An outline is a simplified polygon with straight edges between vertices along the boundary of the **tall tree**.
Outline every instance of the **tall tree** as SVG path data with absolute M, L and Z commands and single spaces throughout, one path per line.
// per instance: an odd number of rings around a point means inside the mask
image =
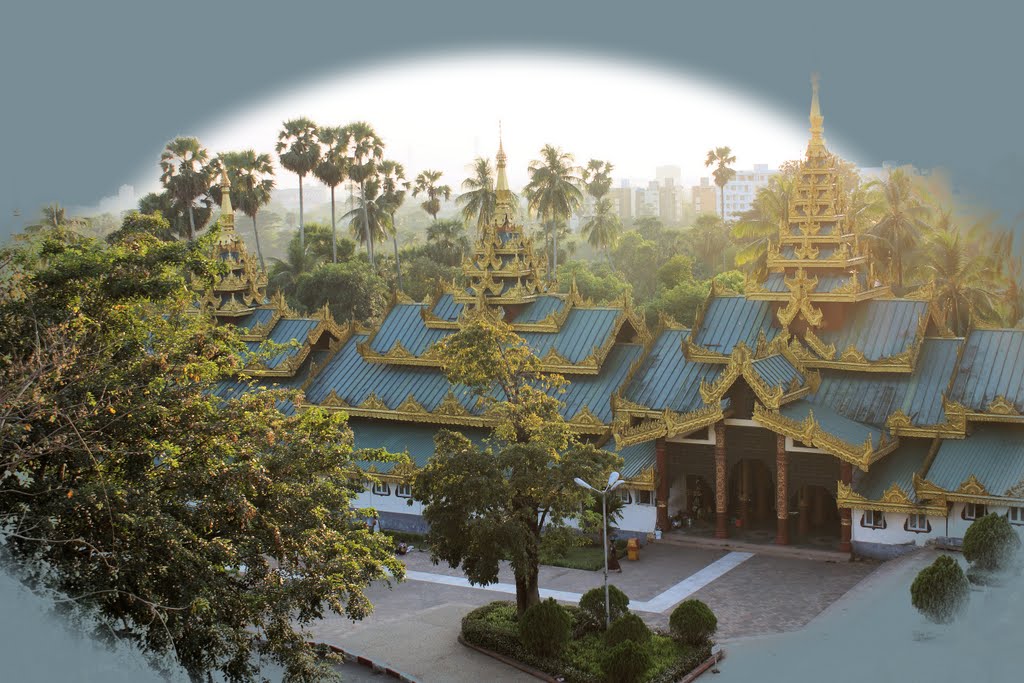
M 897 294 L 903 294 L 904 274 L 904 259 L 906 252 L 913 249 L 917 243 L 920 235 L 926 234 L 929 230 L 928 219 L 930 212 L 920 199 L 915 190 L 911 176 L 902 167 L 890 171 L 884 180 L 875 182 L 881 191 L 884 202 L 881 218 L 868 232 L 867 236 L 883 248 L 881 250 L 887 258 L 894 276 Z
M 377 166 L 383 158 L 384 150 L 384 143 L 369 123 L 359 121 L 349 124 L 343 129 L 349 142 L 349 177 L 360 186 L 361 205 L 363 216 L 364 242 L 366 243 L 371 266 L 375 266 L 375 253 L 374 249 L 375 235 L 371 227 L 369 212 L 370 202 L 367 195 L 367 183 L 377 175 Z
M 332 254 L 332 262 L 337 264 L 335 202 L 335 190 L 348 176 L 349 159 L 348 154 L 349 141 L 343 128 L 339 127 L 327 127 L 318 129 L 318 140 L 323 146 L 323 152 L 320 160 L 313 170 L 314 175 L 330 189 L 331 205 Z
M 468 251 L 470 244 L 464 232 L 464 226 L 459 220 L 442 220 L 432 223 L 427 229 L 427 248 L 436 260 L 449 266 L 456 266 L 461 262 L 464 254 Z
M 735 266 L 759 280 L 763 279 L 767 273 L 767 254 L 769 243 L 778 241 L 780 227 L 789 224 L 789 205 L 794 196 L 796 180 L 795 174 L 781 174 L 771 177 L 767 185 L 758 190 L 751 210 L 744 212 L 732 227 L 731 234 L 740 247 L 735 257 Z
M 425 195 L 425 201 L 421 203 L 421 207 L 431 216 L 433 221 L 437 221 L 437 215 L 440 211 L 442 197 L 445 201 L 451 198 L 452 190 L 450 186 L 438 184 L 442 176 L 441 171 L 431 170 L 425 170 L 417 175 L 412 191 L 413 197 L 417 197 L 421 194 Z
M 611 188 L 612 182 L 611 173 L 614 169 L 613 165 L 609 162 L 596 159 L 590 159 L 586 167 L 583 167 L 581 175 L 587 191 L 595 200 L 599 200 L 603 198 Z
M 388 215 L 388 228 L 393 241 L 396 272 L 396 283 L 398 291 L 404 291 L 403 287 L 395 217 L 396 212 L 404 202 L 406 192 L 409 188 L 409 183 L 405 180 L 404 169 L 402 165 L 394 161 L 385 160 L 380 163 L 379 179 L 381 187 L 381 196 L 379 200 L 383 211 Z
M 998 322 L 999 317 L 998 310 L 999 294 L 996 290 L 999 273 L 997 255 L 978 256 L 970 254 L 960 233 L 954 229 L 936 231 L 928 237 L 926 247 L 927 257 L 925 271 L 933 277 L 937 287 L 937 297 L 941 305 L 946 306 L 951 318 L 948 324 L 955 334 L 964 336 L 972 322 Z
M 574 159 L 573 155 L 551 145 L 545 145 L 541 150 L 541 159 L 530 161 L 529 170 L 530 179 L 524 191 L 529 202 L 530 209 L 549 224 L 552 236 L 553 246 L 552 277 L 555 277 L 558 264 L 557 224 L 559 220 L 567 221 L 582 204 L 583 194 L 581 190 L 582 180 L 577 174 L 579 169 L 573 165 Z
M 275 185 L 273 165 L 269 154 L 257 154 L 253 149 L 225 153 L 221 157 L 231 184 L 231 195 L 232 205 L 252 220 L 256 246 L 261 268 L 266 269 L 256 218 L 259 210 L 270 202 L 272 191 Z
M 711 277 L 723 270 L 720 266 L 724 266 L 726 249 L 729 245 L 729 235 L 721 218 L 710 214 L 705 214 L 698 217 L 690 234 L 691 248 L 705 277 Z
M 355 199 L 355 208 L 345 214 L 341 219 L 348 221 L 351 235 L 367 247 L 368 259 L 373 259 L 372 245 L 384 240 L 388 237 L 390 217 L 380 200 L 380 180 L 379 175 L 375 175 L 362 183 L 360 196 Z M 375 266 L 375 261 L 371 260 L 371 266 Z
M 582 233 L 587 239 L 589 244 L 596 249 L 604 251 L 609 267 L 613 267 L 610 252 L 615 243 L 622 228 L 621 220 L 618 214 L 614 212 L 614 208 L 610 199 L 602 196 L 597 201 L 595 205 L 595 214 L 582 226 Z
M 461 213 L 464 223 L 468 225 L 475 220 L 478 235 L 492 217 L 496 201 L 494 170 L 489 159 L 481 157 L 477 157 L 472 166 L 472 175 L 462 182 L 463 193 L 459 195 L 456 201 L 461 207 Z
M 189 218 L 188 241 L 194 240 L 196 233 L 196 225 L 194 207 L 195 202 L 208 192 L 213 178 L 213 169 L 210 163 L 208 152 L 195 137 L 178 137 L 168 143 L 161 156 L 160 163 L 162 171 L 161 180 L 168 193 L 180 207 L 186 210 Z
M 732 180 L 736 175 L 736 171 L 728 166 L 736 162 L 736 157 L 732 155 L 730 147 L 726 146 L 721 146 L 708 151 L 705 161 L 705 167 L 716 166 L 712 173 L 716 186 L 718 186 L 721 199 L 721 219 L 725 222 L 724 193 L 724 188 L 728 182 Z
M 285 121 L 279 134 L 276 149 L 282 166 L 299 177 L 299 226 L 300 246 L 304 246 L 305 241 L 304 226 L 304 195 L 303 178 L 315 169 L 320 160 L 321 148 L 318 139 L 318 126 L 307 118 L 302 117 Z

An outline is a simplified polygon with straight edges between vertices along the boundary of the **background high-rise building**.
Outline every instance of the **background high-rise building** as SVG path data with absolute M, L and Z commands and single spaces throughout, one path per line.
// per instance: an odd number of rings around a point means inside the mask
M 725 220 L 730 221 L 737 220 L 742 213 L 751 209 L 758 190 L 767 185 L 771 177 L 778 173 L 778 169 L 770 169 L 767 164 L 755 164 L 752 170 L 737 170 L 735 176 L 724 188 L 724 202 Z
M 691 186 L 691 200 L 696 215 L 711 214 L 718 215 L 719 208 L 717 187 L 711 183 L 709 177 L 701 177 L 699 185 Z

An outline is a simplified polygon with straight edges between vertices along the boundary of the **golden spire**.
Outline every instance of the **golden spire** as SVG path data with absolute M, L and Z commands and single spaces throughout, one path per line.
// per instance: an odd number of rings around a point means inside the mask
M 812 99 L 809 119 L 810 125 L 811 139 L 809 143 L 809 148 L 814 147 L 819 147 L 824 150 L 823 127 L 823 122 L 824 118 L 821 113 L 819 101 L 819 74 L 816 72 L 811 74 L 812 94 Z
M 231 201 L 230 194 L 231 184 L 225 167 L 221 169 L 221 192 L 222 190 L 220 224 L 223 232 L 229 232 L 234 230 L 234 212 Z
M 512 194 L 509 188 L 506 172 L 506 157 L 503 147 L 501 125 L 499 121 L 499 149 L 496 156 L 497 168 L 495 188 L 496 198 L 493 221 L 495 225 L 500 226 L 507 221 L 511 224 L 515 214 L 512 199 Z

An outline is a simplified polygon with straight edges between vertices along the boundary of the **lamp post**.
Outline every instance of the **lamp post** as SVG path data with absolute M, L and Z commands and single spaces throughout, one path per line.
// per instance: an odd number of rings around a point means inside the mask
M 606 610 L 606 631 L 610 626 L 610 603 L 608 581 L 608 560 L 607 507 L 606 500 L 608 494 L 623 483 L 618 472 L 612 472 L 609 477 L 607 485 L 601 490 L 595 488 L 579 477 L 574 479 L 576 484 L 595 493 L 600 494 L 602 499 L 602 505 L 604 569 L 605 606 Z

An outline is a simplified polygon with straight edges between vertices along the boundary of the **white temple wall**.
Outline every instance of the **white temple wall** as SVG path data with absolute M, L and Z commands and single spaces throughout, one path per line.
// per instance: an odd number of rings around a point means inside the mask
M 857 542 L 890 545 L 911 544 L 919 546 L 924 545 L 928 540 L 945 535 L 945 519 L 941 517 L 929 517 L 928 521 L 931 526 L 931 530 L 926 532 L 922 531 L 917 532 L 905 530 L 908 514 L 889 512 L 884 513 L 886 528 L 880 529 L 861 526 L 861 521 L 866 511 L 859 509 L 853 509 L 851 517 L 852 540 Z

